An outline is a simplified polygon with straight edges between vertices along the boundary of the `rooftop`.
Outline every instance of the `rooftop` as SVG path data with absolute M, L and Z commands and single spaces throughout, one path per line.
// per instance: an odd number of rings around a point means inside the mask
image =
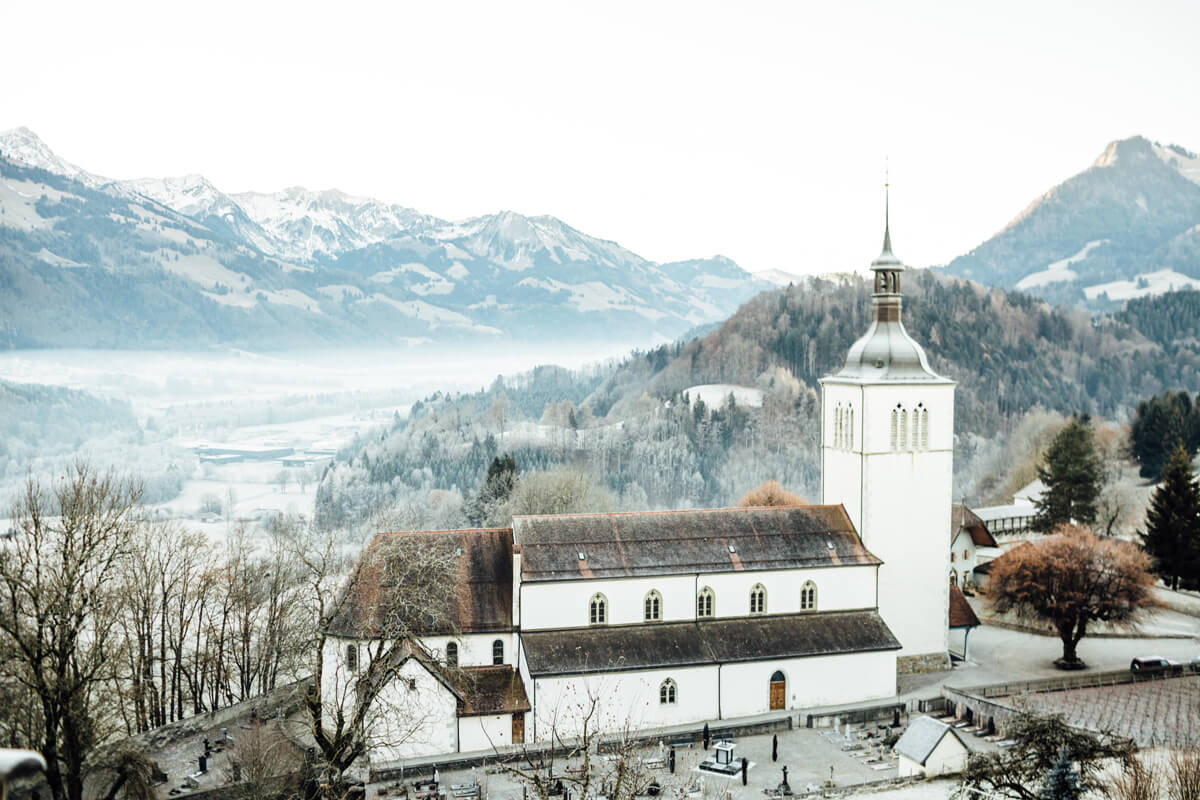
M 842 506 L 820 506 L 737 508 L 682 511 L 535 516 L 514 517 L 514 537 L 522 552 L 522 580 L 537 581 L 760 570 L 848 565 L 875 565 L 883 562 L 866 550 Z

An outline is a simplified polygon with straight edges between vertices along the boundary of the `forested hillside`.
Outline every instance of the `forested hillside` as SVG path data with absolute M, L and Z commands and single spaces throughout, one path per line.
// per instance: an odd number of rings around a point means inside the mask
M 508 451 L 523 471 L 571 466 L 615 493 L 624 509 L 730 505 L 749 488 L 771 478 L 813 499 L 819 494 L 819 378 L 838 369 L 850 344 L 869 327 L 870 301 L 866 281 L 833 282 L 814 279 L 754 297 L 723 325 L 702 337 L 633 355 L 618 366 L 578 374 L 547 367 L 471 395 L 436 395 L 415 406 L 410 417 L 349 447 L 325 475 L 317 495 L 317 514 L 330 522 L 349 522 L 384 508 L 400 509 L 402 524 L 417 527 L 466 524 L 465 502 L 478 490 L 492 458 Z M 1119 316 L 1094 318 L 1080 311 L 1057 309 L 1022 293 L 986 289 L 968 282 L 917 270 L 906 273 L 904 318 L 911 335 L 925 346 L 935 369 L 957 380 L 955 495 L 976 503 L 1003 480 L 1006 437 L 1031 413 L 1080 411 L 1125 422 L 1140 399 L 1172 387 L 1195 388 L 1200 382 L 1200 343 L 1163 319 L 1187 319 L 1181 308 L 1195 315 L 1200 293 L 1173 294 L 1137 302 Z M 711 407 L 685 391 L 707 383 L 754 387 L 762 405 L 735 402 L 730 396 Z

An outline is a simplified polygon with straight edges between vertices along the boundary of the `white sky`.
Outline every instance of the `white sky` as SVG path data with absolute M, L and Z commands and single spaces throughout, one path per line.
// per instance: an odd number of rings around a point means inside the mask
M 747 268 L 809 272 L 862 268 L 879 250 L 885 156 L 891 160 L 893 240 L 900 257 L 915 265 L 942 264 L 992 235 L 1038 195 L 1091 163 L 1109 140 L 1138 134 L 1200 150 L 1200 2 L 728 2 L 366 3 L 352 2 L 61 3 L 7 2 L 0 12 L 0 129 L 28 125 L 64 158 L 114 179 L 200 172 L 226 191 L 338 187 L 453 219 L 504 209 L 554 216 L 659 261 L 725 253 Z

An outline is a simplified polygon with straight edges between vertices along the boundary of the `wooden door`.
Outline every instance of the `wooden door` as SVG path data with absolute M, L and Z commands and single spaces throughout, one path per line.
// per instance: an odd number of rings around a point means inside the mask
M 769 706 L 770 710 L 781 710 L 785 708 L 786 694 L 786 683 L 783 681 L 773 681 L 770 683 Z
M 512 744 L 524 744 L 524 712 L 514 712 L 512 715 Z

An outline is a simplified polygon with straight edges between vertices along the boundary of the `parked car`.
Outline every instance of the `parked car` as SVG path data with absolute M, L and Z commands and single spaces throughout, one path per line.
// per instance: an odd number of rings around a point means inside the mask
M 1136 673 L 1152 673 L 1169 671 L 1174 667 L 1180 666 L 1163 657 L 1159 656 L 1146 656 L 1133 658 L 1130 665 L 1130 671 Z

